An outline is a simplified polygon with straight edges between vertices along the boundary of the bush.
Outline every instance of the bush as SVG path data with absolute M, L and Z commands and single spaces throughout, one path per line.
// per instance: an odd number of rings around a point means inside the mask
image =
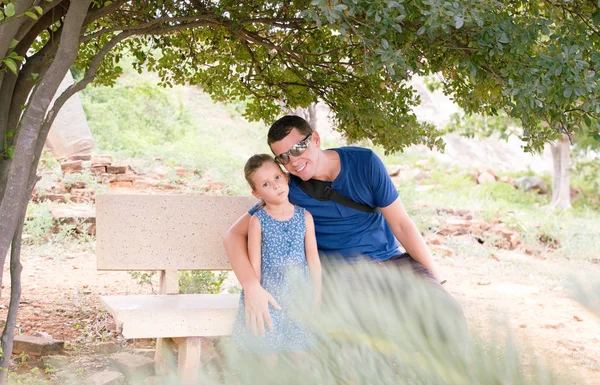
M 223 271 L 217 273 L 210 271 L 201 271 L 198 270 L 194 271 L 181 271 L 179 274 L 179 286 L 181 294 L 220 294 L 222 286 L 227 277 L 227 272 Z

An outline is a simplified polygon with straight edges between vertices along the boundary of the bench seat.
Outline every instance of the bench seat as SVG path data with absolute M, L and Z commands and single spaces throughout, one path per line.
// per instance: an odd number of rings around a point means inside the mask
M 232 330 L 239 303 L 239 294 L 181 294 L 179 295 L 139 295 L 105 296 L 101 297 L 101 301 L 109 312 L 118 323 L 122 335 L 127 339 L 144 338 L 168 338 L 198 336 L 210 337 L 230 335 Z

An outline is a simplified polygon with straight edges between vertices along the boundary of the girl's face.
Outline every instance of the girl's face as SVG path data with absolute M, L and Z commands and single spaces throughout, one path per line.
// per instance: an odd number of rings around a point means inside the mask
M 254 187 L 252 194 L 256 197 L 263 200 L 267 204 L 279 204 L 288 201 L 289 188 L 288 183 L 287 176 L 275 162 L 265 162 L 262 166 L 255 171 L 251 176 Z

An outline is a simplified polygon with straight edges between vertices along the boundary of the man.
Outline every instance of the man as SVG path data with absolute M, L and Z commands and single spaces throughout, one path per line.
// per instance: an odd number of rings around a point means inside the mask
M 308 210 L 313 216 L 318 247 L 322 255 L 334 255 L 345 261 L 367 260 L 385 265 L 409 266 L 421 277 L 438 287 L 438 291 L 450 301 L 463 319 L 462 311 L 454 299 L 440 286 L 441 276 L 419 231 L 408 215 L 381 160 L 369 149 L 350 147 L 322 150 L 320 137 L 305 120 L 297 116 L 287 115 L 275 122 L 268 132 L 268 143 L 278 163 L 284 166 L 288 172 L 304 181 L 312 179 L 329 182 L 335 191 L 359 203 L 380 208 L 380 213 L 363 212 L 330 200 L 324 201 L 318 200 L 305 193 L 294 179 L 290 178 L 289 198 L 291 202 Z M 240 218 L 228 231 L 224 243 L 229 260 L 245 292 L 246 320 L 248 326 L 254 333 L 265 335 L 265 322 L 271 331 L 272 324 L 268 309 L 269 304 L 279 310 L 278 305 L 272 296 L 262 288 L 249 262 L 246 242 L 252 210 Z M 399 246 L 398 241 L 408 253 L 403 253 Z

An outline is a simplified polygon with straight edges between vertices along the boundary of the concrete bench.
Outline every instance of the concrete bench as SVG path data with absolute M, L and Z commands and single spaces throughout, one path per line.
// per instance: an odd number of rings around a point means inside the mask
M 178 270 L 231 270 L 222 242 L 227 229 L 256 202 L 255 198 L 193 195 L 162 195 L 106 194 L 96 197 L 97 270 L 160 271 L 160 287 L 158 295 L 102 296 L 101 301 L 114 318 L 124 338 L 157 338 L 155 364 L 156 374 L 165 374 L 170 368 L 174 347 L 178 349 L 178 370 L 183 382 L 196 384 L 200 364 L 201 342 L 202 337 L 222 336 L 231 334 L 240 294 L 179 294 Z

